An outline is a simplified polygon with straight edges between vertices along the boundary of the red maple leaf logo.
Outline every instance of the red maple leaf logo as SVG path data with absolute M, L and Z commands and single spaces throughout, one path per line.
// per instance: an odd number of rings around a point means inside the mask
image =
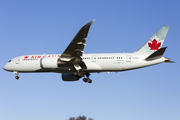
M 150 48 L 150 50 L 158 50 L 161 45 L 161 42 L 157 43 L 157 40 L 155 39 L 151 42 L 153 43 L 149 43 L 148 41 L 148 44 Z
M 26 59 L 30 56 L 25 56 L 24 59 Z

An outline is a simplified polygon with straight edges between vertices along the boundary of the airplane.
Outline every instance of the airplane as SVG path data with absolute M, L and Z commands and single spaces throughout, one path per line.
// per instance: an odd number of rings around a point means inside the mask
M 27 55 L 16 57 L 10 60 L 3 68 L 4 70 L 12 72 L 16 75 L 15 78 L 19 80 L 19 73 L 46 72 L 62 73 L 62 77 L 63 81 L 77 81 L 84 76 L 83 81 L 85 82 L 92 83 L 92 81 L 89 77 L 90 73 L 111 72 L 118 72 L 136 69 L 153 65 L 161 63 L 166 62 L 172 63 L 169 58 L 162 57 L 167 47 L 162 47 L 164 41 L 170 26 L 163 27 L 152 36 L 140 49 L 132 53 L 97 53 L 85 54 L 84 49 L 89 29 L 91 25 L 95 20 L 93 20 L 82 27 L 76 35 L 62 54 L 35 55 Z

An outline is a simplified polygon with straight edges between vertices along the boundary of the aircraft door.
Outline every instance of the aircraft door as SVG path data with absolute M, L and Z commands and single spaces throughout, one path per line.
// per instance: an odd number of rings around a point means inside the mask
M 91 59 L 92 62 L 96 62 L 96 56 L 94 54 Z
M 129 62 L 131 62 L 131 55 L 127 55 L 126 57 L 126 61 Z
M 20 60 L 20 58 L 17 58 L 15 62 L 17 64 L 19 64 Z

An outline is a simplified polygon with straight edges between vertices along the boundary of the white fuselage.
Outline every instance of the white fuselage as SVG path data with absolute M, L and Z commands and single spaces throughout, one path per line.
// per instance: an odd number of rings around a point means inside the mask
M 133 53 L 104 53 L 84 54 L 84 49 L 89 29 L 94 20 L 93 20 L 82 27 L 61 55 L 60 54 L 42 55 L 29 55 L 16 57 L 11 60 L 4 66 L 4 70 L 14 72 L 12 73 L 16 74 L 15 79 L 19 79 L 18 73 L 23 72 L 49 72 L 62 73 L 62 79 L 65 81 L 74 81 L 78 80 L 82 77 L 87 76 L 82 81 L 90 83 L 93 81 L 89 77 L 90 73 L 99 72 L 117 72 L 135 69 L 153 65 L 158 64 L 164 62 L 171 62 L 170 59 L 164 58 L 162 56 L 165 51 L 167 47 L 161 47 L 164 41 L 167 33 L 170 27 L 168 26 L 163 27 L 150 38 L 139 50 Z
M 154 60 L 150 61 L 146 61 L 144 60 L 147 56 L 141 54 L 133 53 L 103 53 L 97 54 L 98 53 L 94 54 L 83 54 L 82 58 L 87 68 L 86 69 L 82 69 L 83 72 L 91 72 L 89 73 L 96 72 L 113 72 L 124 71 L 128 70 L 135 69 L 152 65 L 164 62 L 166 58 L 162 57 L 161 58 Z M 51 68 L 42 68 L 41 63 L 41 59 L 44 58 L 54 58 L 55 62 L 57 62 L 56 60 L 59 58 L 60 54 L 52 54 L 50 55 L 31 55 L 21 56 L 14 58 L 4 66 L 4 69 L 8 71 L 17 72 L 48 72 L 67 73 L 72 73 L 75 71 L 73 66 L 61 66 L 59 67 L 55 66 Z

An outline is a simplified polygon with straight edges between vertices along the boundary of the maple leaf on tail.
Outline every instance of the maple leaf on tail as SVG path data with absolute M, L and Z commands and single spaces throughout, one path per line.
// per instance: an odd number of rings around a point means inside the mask
M 155 39 L 151 42 L 153 43 L 149 43 L 148 41 L 148 44 L 150 48 L 150 50 L 158 50 L 161 45 L 161 42 L 157 43 L 157 40 Z

